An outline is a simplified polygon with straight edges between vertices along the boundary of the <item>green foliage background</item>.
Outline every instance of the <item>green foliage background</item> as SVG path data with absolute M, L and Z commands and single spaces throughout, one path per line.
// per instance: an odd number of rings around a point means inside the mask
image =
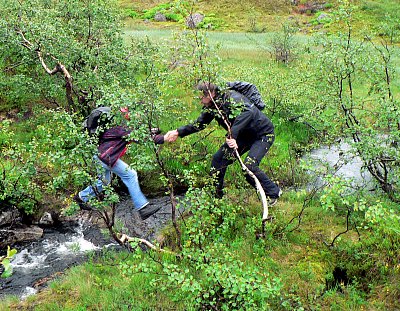
M 35 218 L 44 209 L 73 212 L 72 194 L 96 177 L 96 168 L 90 164 L 95 145 L 80 128 L 84 113 L 95 105 L 108 104 L 115 111 L 127 105 L 136 117 L 127 124 L 136 129 L 131 137 L 144 142 L 130 149 L 127 160 L 140 169 L 147 191 L 165 190 L 166 183 L 183 184 L 188 190 L 181 204 L 190 207 L 190 216 L 179 222 L 182 243 L 179 249 L 175 230 L 165 227 L 163 247 L 178 253 L 179 257 L 150 251 L 145 253 L 133 242 L 133 254 L 105 253 L 82 266 L 67 271 L 62 280 L 51 283 L 49 289 L 21 303 L 11 298 L 0 307 L 45 310 L 119 309 L 234 310 L 342 310 L 367 308 L 383 310 L 395 308 L 400 298 L 399 240 L 399 104 L 398 53 L 399 31 L 396 17 L 398 4 L 394 1 L 362 1 L 333 3 L 327 7 L 333 21 L 318 28 L 301 24 L 318 16 L 301 16 L 283 23 L 294 8 L 285 2 L 239 2 L 216 2 L 174 3 L 173 7 L 183 16 L 198 7 L 222 20 L 220 29 L 254 30 L 252 33 L 209 33 L 195 29 L 180 31 L 182 21 L 157 24 L 156 28 L 178 28 L 174 32 L 150 28 L 155 23 L 142 24 L 143 14 L 160 4 L 126 1 L 119 3 L 129 15 L 128 25 L 136 25 L 122 33 L 119 21 L 122 15 L 114 1 L 57 1 L 0 2 L 1 24 L 1 110 L 9 114 L 0 124 L 1 165 L 0 197 L 1 207 L 13 206 Z M 226 179 L 228 195 L 222 200 L 213 199 L 208 175 L 210 156 L 222 142 L 225 133 L 213 126 L 202 132 L 158 149 L 151 142 L 148 129 L 156 125 L 167 131 L 196 118 L 200 109 L 193 88 L 198 79 L 210 79 L 219 83 L 231 80 L 247 80 L 256 84 L 267 104 L 265 112 L 275 123 L 277 140 L 262 165 L 271 178 L 280 182 L 286 193 L 272 211 L 276 220 L 267 224 L 264 237 L 260 239 L 260 205 L 257 195 L 245 182 L 238 164 L 231 167 Z M 386 178 L 373 194 L 362 189 L 352 190 L 352 184 L 333 175 L 333 168 L 325 166 L 317 168 L 299 160 L 305 152 L 322 144 L 329 144 L 344 136 L 361 138 L 353 144 L 354 152 L 368 164 L 381 163 Z M 65 81 L 61 75 L 46 75 L 37 56 L 39 48 L 48 64 L 63 63 L 74 78 L 75 90 L 72 107 L 65 97 Z M 310 169 L 325 177 L 325 187 L 316 193 L 305 189 Z M 162 173 L 155 159 L 154 150 L 164 163 L 168 176 Z M 284 63 L 276 57 L 281 48 L 291 56 Z M 22 45 L 19 29 L 32 44 L 31 50 Z M 269 13 L 259 20 L 260 25 L 250 22 L 260 11 Z M 392 13 L 383 24 L 377 22 L 384 13 Z M 299 33 L 299 28 L 317 34 L 310 36 Z M 257 10 L 244 10 L 243 5 L 257 7 Z M 275 33 L 259 33 L 258 29 L 266 29 Z

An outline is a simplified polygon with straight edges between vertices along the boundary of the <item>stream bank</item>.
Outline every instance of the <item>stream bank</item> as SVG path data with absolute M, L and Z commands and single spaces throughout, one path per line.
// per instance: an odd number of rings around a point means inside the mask
M 104 227 L 102 223 L 93 212 L 81 211 L 78 215 L 64 220 L 55 227 L 44 228 L 42 238 L 28 244 L 14 245 L 18 252 L 11 261 L 13 272 L 12 276 L 8 278 L 0 278 L 0 299 L 8 295 L 13 295 L 23 299 L 28 296 L 34 294 L 41 289 L 47 286 L 49 281 L 62 274 L 66 269 L 84 262 L 91 256 L 96 256 L 106 249 L 125 250 L 103 232 Z M 116 221 L 124 227 L 123 232 L 130 236 L 153 240 L 161 229 L 165 227 L 170 220 L 172 207 L 168 197 L 150 199 L 150 204 L 161 205 L 161 209 L 157 213 L 143 222 L 137 213 L 133 210 L 130 196 L 121 196 L 116 211 Z
M 0 280 L 0 299 L 6 295 L 15 295 L 23 298 L 36 292 L 47 285 L 49 280 L 58 275 L 68 268 L 86 261 L 91 254 L 98 254 L 104 249 L 113 248 L 117 250 L 122 248 L 109 238 L 102 235 L 102 221 L 97 219 L 91 212 L 81 211 L 78 216 L 66 221 L 62 221 L 56 228 L 45 228 L 42 238 L 29 244 L 17 246 L 18 253 L 12 261 L 14 272 L 10 278 Z M 161 229 L 167 225 L 171 218 L 171 205 L 168 196 L 150 199 L 151 204 L 160 205 L 161 209 L 154 215 L 142 222 L 137 212 L 133 210 L 130 196 L 122 195 L 116 210 L 116 223 L 123 228 L 122 232 L 130 236 L 143 238 L 150 241 L 154 240 Z M 350 156 L 350 144 L 342 143 L 335 146 L 327 146 L 311 151 L 304 159 L 312 162 L 314 167 L 325 165 L 336 168 L 336 174 L 351 180 L 361 187 L 373 188 L 373 182 L 370 175 L 362 172 L 362 161 L 358 157 Z M 323 183 L 323 177 L 315 175 L 316 181 L 311 187 L 318 187 L 318 183 Z

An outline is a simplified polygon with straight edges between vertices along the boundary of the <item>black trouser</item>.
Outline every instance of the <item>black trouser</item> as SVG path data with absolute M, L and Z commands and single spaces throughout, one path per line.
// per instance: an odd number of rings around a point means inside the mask
M 253 172 L 260 182 L 267 197 L 276 198 L 279 196 L 279 187 L 273 182 L 269 178 L 259 167 L 259 165 L 262 159 L 266 154 L 272 145 L 275 138 L 273 134 L 269 134 L 260 138 L 238 137 L 237 142 L 239 155 L 241 155 L 248 151 L 249 152 L 244 162 L 251 172 Z M 216 187 L 218 197 L 222 197 L 223 193 L 223 186 L 224 178 L 228 165 L 232 164 L 236 158 L 232 150 L 225 142 L 213 156 L 211 166 L 211 172 L 216 175 Z M 246 180 L 255 188 L 255 183 L 253 178 L 246 173 Z

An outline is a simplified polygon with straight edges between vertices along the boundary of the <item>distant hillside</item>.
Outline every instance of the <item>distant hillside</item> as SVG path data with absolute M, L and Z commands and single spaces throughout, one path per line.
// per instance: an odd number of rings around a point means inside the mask
M 195 1 L 191 11 L 203 14 L 205 18 L 203 25 L 211 30 L 228 31 L 247 31 L 254 32 L 275 31 L 288 18 L 295 19 L 303 31 L 310 31 L 317 30 L 321 28 L 329 28 L 331 13 L 337 9 L 342 1 L 337 0 L 329 1 L 316 0 L 312 1 L 302 0 L 249 0 L 245 1 L 233 0 L 204 0 Z M 120 0 L 121 7 L 125 10 L 129 26 L 137 26 L 163 28 L 176 27 L 183 24 L 183 18 L 173 5 L 174 1 L 153 0 Z M 350 2 L 355 6 L 355 22 L 356 28 L 370 28 L 384 20 L 389 13 L 393 18 L 400 20 L 400 0 L 355 0 Z M 158 22 L 154 20 L 154 15 L 158 12 L 166 14 L 166 21 Z

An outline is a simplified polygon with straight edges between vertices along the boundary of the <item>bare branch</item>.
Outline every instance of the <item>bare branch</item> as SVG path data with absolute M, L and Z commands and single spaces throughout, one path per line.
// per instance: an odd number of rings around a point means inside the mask
M 178 256 L 179 255 L 175 253 L 167 250 L 165 250 L 156 246 L 150 242 L 144 239 L 136 237 L 132 237 L 125 235 L 127 234 L 122 234 L 119 238 L 120 242 L 123 244 L 127 242 L 139 242 L 145 245 L 151 249 L 156 251 L 175 255 L 176 256 Z
M 73 83 L 72 78 L 69 72 L 61 62 L 55 57 L 49 54 L 50 57 L 57 62 L 55 67 L 51 70 L 47 65 L 44 60 L 40 47 L 36 47 L 35 51 L 43 68 L 49 75 L 53 75 L 60 72 L 64 75 L 65 83 L 66 83 L 65 87 L 67 100 L 70 107 L 73 107 L 74 103 L 73 98 Z M 22 40 L 21 44 L 28 49 L 32 51 L 34 46 L 25 36 L 23 32 L 19 29 L 15 32 L 21 36 Z
M 40 50 L 41 49 L 37 49 L 37 54 L 42 66 L 49 75 L 53 75 L 59 72 L 60 72 L 60 67 L 58 63 L 56 66 L 52 69 L 54 70 L 50 70 L 44 61 L 42 54 Z
M 350 231 L 350 223 L 349 218 L 350 220 L 351 210 L 349 209 L 347 210 L 346 223 L 346 230 L 337 234 L 333 240 L 332 240 L 331 244 L 328 244 L 325 240 L 324 243 L 325 245 L 331 247 L 333 247 L 335 242 L 341 235 L 346 233 Z

